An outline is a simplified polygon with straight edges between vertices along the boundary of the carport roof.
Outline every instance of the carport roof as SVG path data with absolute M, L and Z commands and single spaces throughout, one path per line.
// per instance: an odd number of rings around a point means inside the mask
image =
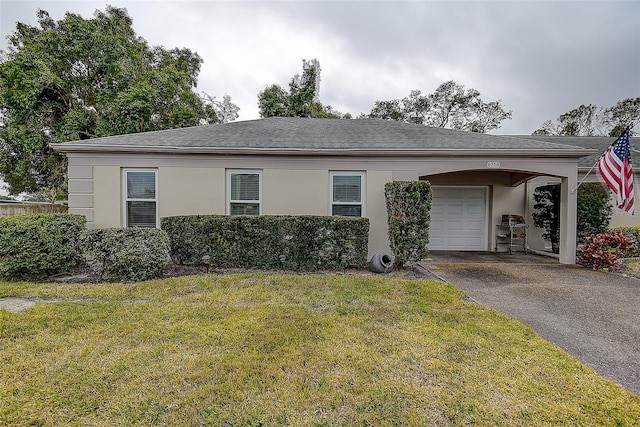
M 52 145 L 55 149 L 67 152 L 100 151 L 166 151 L 175 150 L 189 152 L 237 152 L 249 150 L 279 151 L 295 154 L 350 151 L 355 152 L 420 152 L 493 151 L 544 152 L 576 157 L 590 154 L 591 150 L 566 144 L 563 140 L 549 141 L 519 136 L 504 136 L 476 133 L 377 119 L 324 119 L 275 117 L 263 119 L 122 135 L 76 141 Z

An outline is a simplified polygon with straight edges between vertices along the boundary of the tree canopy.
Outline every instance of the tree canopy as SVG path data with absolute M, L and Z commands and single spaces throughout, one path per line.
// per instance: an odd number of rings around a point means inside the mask
M 202 60 L 198 54 L 186 48 L 165 49 L 151 46 L 134 32 L 131 19 L 125 9 L 107 6 L 105 11 L 97 10 L 90 20 L 69 12 L 60 20 L 55 22 L 45 10 L 37 11 L 38 27 L 18 22 L 14 33 L 8 37 L 8 49 L 0 56 L 0 175 L 7 183 L 10 194 L 47 192 L 52 199 L 64 192 L 66 177 L 66 156 L 53 151 L 50 144 L 81 139 L 199 125 L 235 120 L 238 109 L 226 95 L 221 102 L 206 94 L 200 95 L 194 91 Z
M 636 98 L 629 98 L 618 101 L 615 105 L 607 108 L 599 108 L 593 104 L 579 106 L 559 116 L 556 121 L 548 120 L 543 123 L 540 128 L 534 131 L 533 135 L 594 136 L 606 136 L 618 137 L 628 126 L 632 128 L 640 122 L 640 97 Z
M 456 83 L 452 80 L 443 83 L 431 94 L 423 96 L 421 90 L 413 90 L 406 98 L 383 101 L 376 101 L 368 117 L 400 121 L 436 127 L 449 127 L 455 129 L 484 133 L 490 130 L 499 128 L 504 120 L 511 119 L 512 112 L 505 110 L 501 100 L 485 103 L 480 96 L 480 92 L 474 89 L 465 90 L 464 86 Z
M 319 97 L 321 68 L 318 59 L 307 60 L 303 59 L 303 68 L 302 75 L 298 74 L 294 75 L 289 84 L 289 91 L 277 84 L 268 85 L 258 93 L 259 114 L 262 118 L 273 117 L 302 117 L 325 118 L 351 118 L 348 113 L 344 115 L 334 109 L 329 105 L 325 106 L 320 101 Z

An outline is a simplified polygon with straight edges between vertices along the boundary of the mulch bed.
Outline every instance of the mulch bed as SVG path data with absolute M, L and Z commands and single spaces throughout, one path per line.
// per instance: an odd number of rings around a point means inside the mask
M 398 277 L 425 279 L 439 279 L 423 267 L 416 265 L 413 269 L 395 270 L 386 274 L 377 274 L 365 269 L 349 269 L 332 271 L 299 272 L 293 271 L 271 270 L 233 269 L 213 269 L 206 265 L 192 266 L 176 264 L 171 261 L 165 269 L 162 278 L 180 277 L 185 276 L 205 274 L 218 274 L 259 273 L 278 274 L 282 273 L 303 275 L 308 274 L 337 274 L 366 275 Z M 87 266 L 78 266 L 73 274 L 53 276 L 41 281 L 43 282 L 66 283 L 102 283 L 100 277 L 92 273 L 91 269 Z

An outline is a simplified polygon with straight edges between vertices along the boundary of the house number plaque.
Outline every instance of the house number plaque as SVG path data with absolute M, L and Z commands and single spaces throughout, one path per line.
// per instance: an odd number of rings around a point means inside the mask
M 500 168 L 500 162 L 496 161 L 491 161 L 487 162 L 487 168 Z

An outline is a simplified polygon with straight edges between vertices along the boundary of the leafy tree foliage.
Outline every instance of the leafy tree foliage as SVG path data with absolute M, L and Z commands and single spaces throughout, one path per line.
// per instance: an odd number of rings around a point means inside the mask
M 596 182 L 582 184 L 578 189 L 577 198 L 577 237 L 579 242 L 583 242 L 585 238 L 594 235 L 605 233 L 611 219 L 612 211 L 610 192 L 608 188 L 605 184 Z
M 618 101 L 614 106 L 606 108 L 599 108 L 593 104 L 579 106 L 559 116 L 556 121 L 546 120 L 541 127 L 533 132 L 534 135 L 589 136 L 597 135 L 602 136 L 606 135 L 614 137 L 620 136 L 627 126 L 632 127 L 640 122 L 640 97 L 636 98 L 629 98 Z
M 451 81 L 447 81 L 439 86 L 432 94 L 424 95 L 418 90 L 413 90 L 406 98 L 383 101 L 376 101 L 368 117 L 399 121 L 436 127 L 449 127 L 456 129 L 482 133 L 499 128 L 504 120 L 511 118 L 513 112 L 505 110 L 501 100 L 485 103 L 480 96 L 480 92 L 474 89 L 465 90 L 464 86 Z
M 556 126 L 553 121 L 549 120 L 545 120 L 547 121 L 544 121 L 540 128 L 539 128 L 532 133 L 532 135 L 557 135 Z
M 203 97 L 206 102 L 213 107 L 217 122 L 222 123 L 228 123 L 233 121 L 239 117 L 238 111 L 241 109 L 237 105 L 231 102 L 231 97 L 225 93 L 221 101 L 216 100 L 215 98 L 205 93 Z
M 584 183 L 578 188 L 577 199 L 577 239 L 580 243 L 593 234 L 600 234 L 605 232 L 611 219 L 612 209 L 609 190 L 604 184 L 597 182 Z M 544 229 L 542 237 L 551 242 L 554 249 L 559 241 L 560 229 L 560 197 L 561 189 L 558 183 L 537 187 L 534 191 L 534 210 L 532 214 L 535 226 Z
M 545 230 L 542 235 L 543 238 L 551 242 L 553 250 L 556 251 L 559 242 L 560 230 L 560 193 L 561 189 L 559 184 L 552 184 L 538 187 L 534 191 L 534 202 L 532 215 L 535 227 L 542 228 Z
M 184 48 L 167 50 L 161 47 L 150 47 L 145 40 L 135 34 L 127 10 L 107 6 L 105 11 L 96 11 L 92 19 L 85 19 L 76 14 L 67 13 L 62 20 L 54 21 L 46 11 L 37 11 L 39 27 L 18 23 L 14 32 L 8 39 L 8 48 L 0 58 L 0 175 L 7 183 L 11 194 L 45 192 L 53 199 L 64 191 L 66 176 L 66 160 L 64 155 L 53 151 L 50 144 L 80 139 L 198 125 L 235 119 L 237 109 L 226 96 L 221 103 L 208 96 L 201 96 L 194 92 L 202 60 L 196 53 Z
M 618 101 L 614 106 L 604 109 L 599 116 L 604 129 L 608 131 L 608 136 L 618 137 L 623 133 L 627 126 L 632 126 L 640 122 L 640 97 L 635 98 L 629 98 Z
M 557 119 L 557 124 L 549 120 L 545 121 L 541 127 L 532 134 L 539 135 L 550 135 L 573 136 L 593 136 L 596 130 L 597 106 L 591 104 L 587 105 L 581 105 L 570 111 L 561 115 Z
M 288 90 L 277 84 L 273 84 L 268 86 L 258 94 L 259 113 L 261 117 L 303 117 L 326 118 L 351 118 L 349 114 L 343 114 L 333 109 L 330 105 L 325 106 L 319 101 L 320 78 L 321 69 L 318 59 L 303 60 L 303 70 L 302 75 L 297 74 L 291 79 Z

